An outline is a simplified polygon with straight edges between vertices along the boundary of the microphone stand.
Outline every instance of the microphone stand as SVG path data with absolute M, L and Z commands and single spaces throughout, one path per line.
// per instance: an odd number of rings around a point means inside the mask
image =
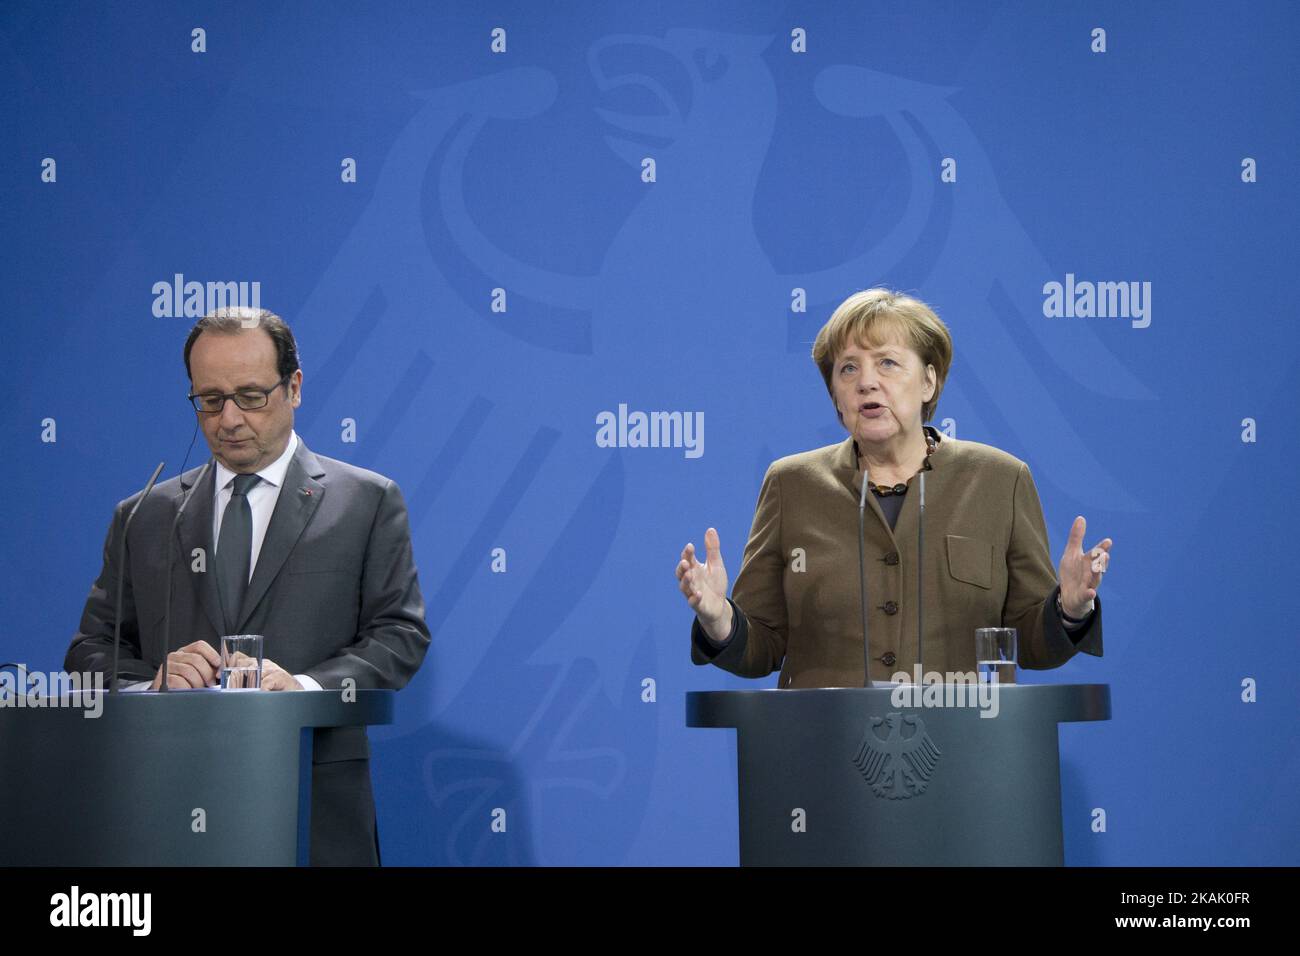
M 918 564 L 917 572 L 918 594 L 917 608 L 918 626 L 918 664 L 920 671 L 920 679 L 924 683 L 923 619 L 923 589 L 922 585 L 923 571 L 923 534 L 925 507 L 925 473 L 924 466 L 919 474 L 919 510 L 917 560 Z
M 867 597 L 864 542 L 865 534 L 865 505 L 868 481 L 868 468 L 864 462 L 859 508 L 859 529 L 858 542 L 860 573 L 860 593 L 861 619 L 864 647 L 864 687 L 868 688 L 872 687 L 870 675 L 870 660 L 868 630 Z
M 169 691 L 169 671 L 171 612 L 173 593 L 173 565 L 177 528 L 194 488 L 201 483 L 211 463 L 210 458 L 204 465 L 194 484 L 185 490 L 181 503 L 173 520 L 168 538 L 167 575 L 167 592 L 164 621 L 164 660 L 159 691 L 164 692 Z M 208 555 L 205 561 L 212 557 Z
M 166 463 L 160 462 L 148 482 L 145 488 L 126 518 L 118 544 L 116 592 L 114 623 L 114 638 L 110 692 L 113 696 L 119 692 L 118 683 L 118 670 L 124 579 L 127 532 L 137 512 L 153 488 L 158 477 Z

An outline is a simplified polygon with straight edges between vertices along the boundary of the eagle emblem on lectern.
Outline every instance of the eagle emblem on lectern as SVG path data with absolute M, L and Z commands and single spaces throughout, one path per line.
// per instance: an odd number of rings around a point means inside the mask
M 918 716 L 895 713 L 888 713 L 884 718 L 871 717 L 861 743 L 852 761 L 877 796 L 892 799 L 908 798 L 923 793 L 942 753 L 925 730 L 924 721 Z

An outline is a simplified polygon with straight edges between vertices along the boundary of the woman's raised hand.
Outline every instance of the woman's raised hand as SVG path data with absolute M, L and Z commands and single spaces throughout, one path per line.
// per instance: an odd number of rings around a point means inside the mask
M 693 543 L 688 543 L 683 550 L 676 571 L 679 587 L 710 637 L 720 643 L 725 642 L 730 635 L 732 623 L 732 609 L 726 598 L 728 583 L 727 574 L 721 557 L 719 536 L 715 528 L 709 528 L 705 534 L 706 558 L 704 563 L 698 562 Z
M 1105 538 L 1086 553 L 1082 548 L 1086 527 L 1086 519 L 1082 516 L 1077 516 L 1071 527 L 1064 553 L 1058 567 L 1061 602 L 1066 613 L 1073 617 L 1083 617 L 1090 603 L 1095 598 L 1108 565 L 1113 542 L 1111 538 Z

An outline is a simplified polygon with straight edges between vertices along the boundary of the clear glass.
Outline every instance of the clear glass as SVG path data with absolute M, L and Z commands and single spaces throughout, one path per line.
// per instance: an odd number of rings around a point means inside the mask
M 231 635 L 221 637 L 221 658 L 222 662 L 220 686 L 224 690 L 255 690 L 261 687 L 263 652 L 263 635 Z
M 978 674 L 981 681 L 997 683 L 1014 683 L 1015 679 L 1018 644 L 1018 636 L 1016 628 L 991 627 L 975 629 L 975 648 Z

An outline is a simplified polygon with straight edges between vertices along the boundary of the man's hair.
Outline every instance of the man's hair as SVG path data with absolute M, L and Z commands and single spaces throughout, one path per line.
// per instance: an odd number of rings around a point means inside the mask
M 852 343 L 878 347 L 894 332 L 921 358 L 923 378 L 925 365 L 933 365 L 936 373 L 936 388 L 931 400 L 922 405 L 922 422 L 931 421 L 951 365 L 953 350 L 951 336 L 947 327 L 929 306 L 915 298 L 883 288 L 873 288 L 855 293 L 839 306 L 819 332 L 813 345 L 812 357 L 820 370 L 829 393 L 834 397 L 832 375 L 836 357 Z
M 281 317 L 267 310 L 238 306 L 217 309 L 198 320 L 191 330 L 184 347 L 184 359 L 187 375 L 192 383 L 191 354 L 194 343 L 202 332 L 226 334 L 238 334 L 242 329 L 261 328 L 269 335 L 276 349 L 278 374 L 282 382 L 301 367 L 297 345 L 291 330 Z

